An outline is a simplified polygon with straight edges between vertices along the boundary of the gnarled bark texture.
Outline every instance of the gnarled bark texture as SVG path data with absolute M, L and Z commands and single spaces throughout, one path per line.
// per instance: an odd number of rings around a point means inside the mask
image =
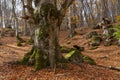
M 39 5 L 37 4 L 36 3 L 37 7 L 36 13 L 35 11 L 33 14 L 32 10 L 33 10 L 29 5 L 32 5 L 32 0 L 28 0 L 28 4 L 26 7 L 30 10 L 28 10 L 31 16 L 31 18 L 35 27 L 34 26 L 35 30 L 34 41 L 34 45 L 31 51 L 26 54 L 20 62 L 26 64 L 31 65 L 35 65 L 35 69 L 38 70 L 45 67 L 50 66 L 52 68 L 54 68 L 57 62 L 59 61 L 60 57 L 59 51 L 60 51 L 59 49 L 60 45 L 59 47 L 58 32 L 59 28 L 65 15 L 65 13 L 67 9 L 74 0 L 65 0 L 63 4 L 62 3 L 61 8 L 62 9 L 58 10 L 56 5 L 54 1 L 57 1 L 55 0 L 41 0 L 39 1 Z M 36 1 L 37 3 L 37 0 Z

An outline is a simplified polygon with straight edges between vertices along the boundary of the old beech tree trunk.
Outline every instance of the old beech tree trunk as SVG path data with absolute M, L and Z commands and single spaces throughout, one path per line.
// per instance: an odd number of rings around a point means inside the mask
M 31 65 L 35 65 L 35 68 L 36 70 L 49 66 L 52 68 L 54 68 L 54 67 L 59 60 L 60 59 L 59 48 L 58 31 L 64 17 L 67 9 L 74 0 L 63 0 L 63 4 L 61 6 L 60 10 L 57 9 L 56 2 L 58 0 L 34 0 L 35 4 L 35 5 L 37 8 L 37 10 L 33 10 L 32 5 L 32 0 L 28 0 L 28 4 L 25 7 L 28 9 L 29 15 L 30 16 L 32 17 L 28 20 L 34 21 L 32 22 L 33 24 L 35 29 L 34 42 L 33 48 L 32 48 L 30 52 L 29 52 L 24 56 L 22 60 L 20 60 L 21 63 Z

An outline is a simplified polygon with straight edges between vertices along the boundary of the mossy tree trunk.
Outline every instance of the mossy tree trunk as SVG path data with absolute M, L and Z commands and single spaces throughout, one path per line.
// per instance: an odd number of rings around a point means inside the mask
M 69 6 L 73 1 L 74 0 L 66 0 L 62 6 L 60 11 L 58 10 L 56 5 L 50 0 L 48 3 L 48 0 L 43 0 L 39 1 L 41 2 L 38 8 L 37 9 L 37 10 L 33 15 L 31 11 L 33 21 L 34 21 L 35 28 L 34 45 L 31 51 L 26 54 L 20 62 L 25 64 L 31 65 L 35 65 L 35 69 L 38 70 L 45 67 L 50 66 L 52 68 L 54 68 L 55 65 L 59 60 L 60 57 L 59 50 L 60 52 L 59 47 L 58 30 L 60 25 L 61 25 L 63 17 L 64 19 L 65 13 L 65 12 Z M 52 0 L 54 1 L 56 0 Z

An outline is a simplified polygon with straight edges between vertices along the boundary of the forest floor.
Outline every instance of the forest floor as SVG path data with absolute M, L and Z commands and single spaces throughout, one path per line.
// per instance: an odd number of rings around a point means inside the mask
M 29 51 L 30 50 L 32 46 L 24 43 L 23 46 L 20 47 L 16 46 L 16 39 L 13 37 L 3 37 L 5 38 L 0 38 L 0 43 L 2 43 L 2 45 L 0 45 L 0 80 L 120 80 L 120 71 L 115 70 L 111 70 L 111 69 L 94 65 L 90 65 L 86 63 L 81 63 L 80 65 L 74 64 L 69 63 L 67 69 L 63 69 L 59 68 L 56 69 L 56 74 L 54 74 L 54 71 L 50 69 L 49 68 L 40 70 L 36 72 L 33 72 L 34 68 L 34 67 L 27 66 L 23 65 L 12 65 L 9 63 L 7 62 L 16 61 L 23 57 L 25 53 Z M 83 28 L 81 29 L 77 29 L 77 33 L 79 33 L 72 38 L 67 38 L 67 36 L 68 32 L 62 31 L 61 30 L 60 39 L 60 44 L 65 46 L 72 47 L 73 45 L 77 45 L 85 47 L 85 51 L 81 52 L 85 55 L 87 55 L 91 57 L 96 61 L 97 65 L 100 65 L 108 67 L 110 66 L 115 67 L 120 67 L 120 47 L 119 47 L 115 45 L 109 46 L 107 47 L 102 44 L 96 49 L 94 50 L 90 50 L 90 46 L 86 43 L 89 41 L 85 39 L 85 34 L 92 30 L 88 28 Z M 26 40 L 28 40 L 28 37 L 22 37 Z M 71 44 L 66 44 L 69 42 Z

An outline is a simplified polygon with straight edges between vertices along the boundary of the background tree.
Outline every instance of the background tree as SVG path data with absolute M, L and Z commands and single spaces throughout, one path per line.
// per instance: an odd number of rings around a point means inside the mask
M 27 35 L 28 34 L 27 25 L 27 21 L 28 20 L 24 19 L 24 35 Z M 23 8 L 22 11 L 23 16 L 26 16 L 26 10 L 24 6 L 25 6 L 25 0 L 21 0 Z

